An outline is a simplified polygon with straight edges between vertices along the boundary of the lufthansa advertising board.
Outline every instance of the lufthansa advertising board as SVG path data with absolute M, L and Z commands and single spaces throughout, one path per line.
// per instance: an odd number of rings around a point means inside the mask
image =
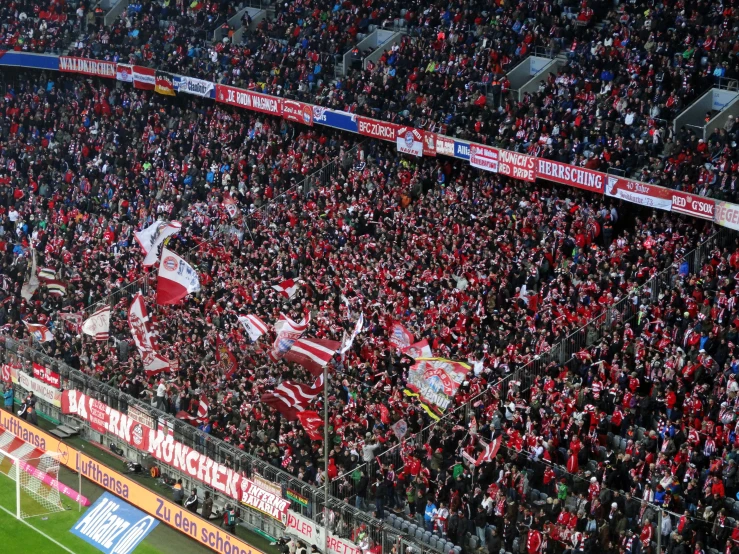
M 0 425 L 23 440 L 45 451 L 58 454 L 61 463 L 141 510 L 183 533 L 210 549 L 221 554 L 263 554 L 259 551 L 240 539 L 227 533 L 220 527 L 157 495 L 143 486 L 103 465 L 87 455 L 72 448 L 53 436 L 27 423 L 9 412 L 0 412 Z

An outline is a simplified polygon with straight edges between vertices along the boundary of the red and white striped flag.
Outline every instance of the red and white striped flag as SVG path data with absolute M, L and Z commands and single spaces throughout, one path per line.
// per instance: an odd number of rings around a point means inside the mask
M 184 420 L 194 422 L 202 422 L 208 419 L 209 404 L 205 395 L 201 395 L 199 402 L 198 408 L 197 417 L 191 416 L 187 411 L 181 411 L 176 414 L 176 418 Z
M 299 363 L 314 376 L 322 374 L 323 369 L 332 358 L 341 345 L 339 341 L 315 339 L 297 339 L 290 349 L 285 355 L 284 359 L 289 362 Z
M 277 285 L 273 285 L 271 288 L 275 290 L 285 297 L 289 299 L 293 298 L 299 289 L 299 284 L 292 279 L 289 279 L 284 281 Z
M 238 316 L 238 320 L 242 325 L 252 341 L 254 342 L 267 332 L 268 328 L 266 324 L 256 315 L 249 315 L 245 316 Z
M 38 324 L 31 324 L 24 321 L 23 323 L 25 324 L 29 332 L 34 338 L 40 342 L 44 342 L 53 341 L 54 337 L 50 330 L 44 325 Z
M 479 466 L 482 462 L 488 462 L 494 459 L 501 445 L 502 441 L 502 433 L 490 443 L 485 443 L 480 439 L 480 444 L 484 446 L 484 450 L 480 454 L 476 460 L 475 465 Z
M 107 341 L 109 337 L 109 330 L 111 309 L 109 305 L 107 305 L 94 312 L 92 316 L 83 322 L 82 332 L 95 338 L 95 340 L 103 341 Z
M 290 421 L 296 420 L 299 412 L 305 411 L 310 404 L 312 400 L 322 393 L 324 388 L 323 375 L 321 374 L 312 386 L 307 385 L 290 381 L 284 381 L 278 385 L 270 392 L 263 394 L 260 401 L 276 409 Z

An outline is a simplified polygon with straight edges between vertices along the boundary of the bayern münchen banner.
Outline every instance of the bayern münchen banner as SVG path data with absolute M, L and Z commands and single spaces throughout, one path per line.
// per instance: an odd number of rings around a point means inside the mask
M 415 364 L 409 369 L 408 389 L 417 395 L 420 401 L 438 413 L 443 413 L 450 405 L 457 390 L 472 367 L 467 364 L 442 358 L 418 358 Z
M 159 268 L 157 283 L 157 303 L 161 305 L 175 304 L 190 294 L 200 291 L 200 284 L 197 272 L 194 268 L 178 255 L 165 247 L 162 251 L 161 262 Z
M 154 375 L 169 369 L 169 361 L 156 352 L 156 341 L 154 335 L 150 330 L 149 319 L 141 292 L 137 292 L 134 296 L 133 300 L 129 308 L 128 316 L 128 320 L 132 336 L 136 345 L 139 350 L 145 370 L 148 376 Z

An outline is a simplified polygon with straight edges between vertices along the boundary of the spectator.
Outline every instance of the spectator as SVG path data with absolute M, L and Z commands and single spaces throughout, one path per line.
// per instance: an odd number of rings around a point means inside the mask
M 201 510 L 201 515 L 204 519 L 209 520 L 211 516 L 212 512 L 213 504 L 213 500 L 211 496 L 210 491 L 205 491 L 204 496 L 203 504 Z
M 12 386 L 8 384 L 3 386 L 4 406 L 7 411 L 13 412 L 14 392 Z
M 190 512 L 197 513 L 199 502 L 196 489 L 193 489 L 190 494 L 185 501 L 184 505 Z
M 184 497 L 184 493 L 182 479 L 178 479 L 173 488 L 173 493 L 172 498 L 175 503 L 181 506 L 183 503 Z

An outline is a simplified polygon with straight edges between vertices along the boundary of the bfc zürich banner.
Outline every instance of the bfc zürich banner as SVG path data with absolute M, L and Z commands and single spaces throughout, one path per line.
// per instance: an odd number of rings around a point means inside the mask
M 160 522 L 153 517 L 148 515 L 124 501 L 106 492 L 93 504 L 77 522 L 71 530 L 72 533 L 106 554 L 130 554 Z

